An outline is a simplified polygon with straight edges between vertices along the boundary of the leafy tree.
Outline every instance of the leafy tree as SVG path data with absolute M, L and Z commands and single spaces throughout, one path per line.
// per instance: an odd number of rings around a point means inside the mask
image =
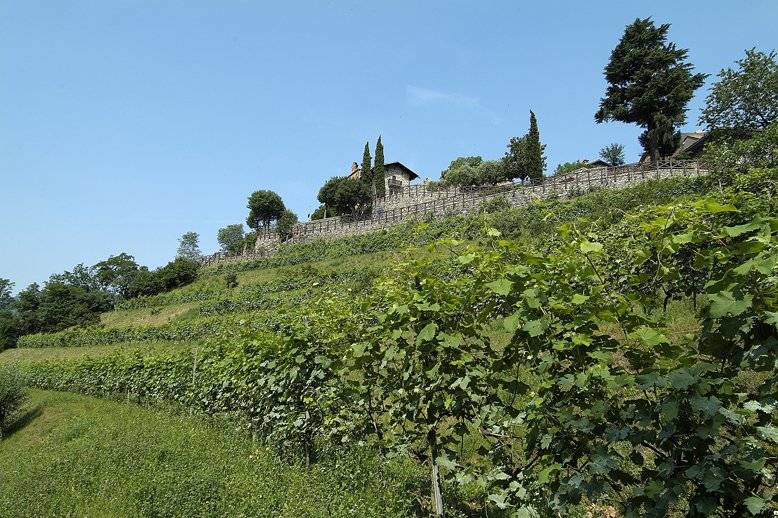
M 196 280 L 199 267 L 199 263 L 183 257 L 179 257 L 155 271 L 155 273 L 163 290 L 168 291 L 191 283 Z
M 17 295 L 15 306 L 19 316 L 20 322 L 20 334 L 28 334 L 37 332 L 40 328 L 40 316 L 39 311 L 41 300 L 41 293 L 40 286 L 36 283 L 32 283 Z
M 645 129 L 639 139 L 653 163 L 660 157 L 671 154 L 677 147 L 679 136 L 677 128 L 685 122 L 686 107 L 693 94 L 704 82 L 706 74 L 693 74 L 693 65 L 686 62 L 688 50 L 677 48 L 675 44 L 666 40 L 670 24 L 664 24 L 657 27 L 650 18 L 636 20 L 626 28 L 621 40 L 613 50 L 604 71 L 608 86 L 605 97 L 601 99 L 599 110 L 595 113 L 595 120 L 599 123 L 607 121 L 617 121 L 636 124 Z
M 314 220 L 322 219 L 327 216 L 335 215 L 334 213 L 334 209 L 330 209 L 329 214 L 325 205 L 321 205 L 315 209 L 313 213 L 312 212 L 309 219 Z
M 268 190 L 258 190 L 250 195 L 247 206 L 249 210 L 249 214 L 247 218 L 247 225 L 251 228 L 257 230 L 263 227 L 267 229 L 272 221 L 276 220 L 283 214 L 285 207 L 281 197 L 275 192 Z
M 278 220 L 277 225 L 277 231 L 282 240 L 286 240 L 292 237 L 292 232 L 293 228 L 298 222 L 298 218 L 295 213 L 288 210 L 286 210 Z
M 527 175 L 531 180 L 536 181 L 542 180 L 546 166 L 546 158 L 544 154 L 545 145 L 541 144 L 540 139 L 536 116 L 533 111 L 530 111 L 530 125 L 528 133 L 526 137 L 526 167 Z
M 555 170 L 554 173 L 555 176 L 562 176 L 570 173 L 577 170 L 585 168 L 590 167 L 588 163 L 583 161 L 579 161 L 567 162 L 559 164 Z
M 370 203 L 371 195 L 371 187 L 363 181 L 355 181 L 346 177 L 332 177 L 321 188 L 318 195 L 318 200 L 326 206 L 327 210 L 327 215 L 330 216 L 330 210 L 334 209 L 335 214 L 346 214 L 363 209 Z
M 368 187 L 369 191 L 375 195 L 374 178 L 374 173 L 372 169 L 370 151 L 368 142 L 366 142 L 363 153 L 360 180 Z
M 0 309 L 0 351 L 15 345 L 17 340 L 21 333 L 21 322 L 18 314 L 7 308 Z
M 527 170 L 527 135 L 520 137 L 512 137 L 509 142 L 507 151 L 503 159 L 505 166 L 506 174 L 507 178 L 512 180 L 517 178 L 523 180 L 528 177 Z
M 375 150 L 375 158 L 373 172 L 373 180 L 375 197 L 380 198 L 385 196 L 385 177 L 384 150 L 381 137 L 379 135 Z
M 177 252 L 177 257 L 186 259 L 192 261 L 198 261 L 201 255 L 199 247 L 199 235 L 195 232 L 190 231 L 183 234 L 179 241 L 179 246 Z
M 244 234 L 244 229 L 242 224 L 231 224 L 218 230 L 217 239 L 223 251 L 235 254 L 241 252 L 245 243 Z
M 83 264 L 79 264 L 74 267 L 72 271 L 66 271 L 60 274 L 54 274 L 50 276 L 49 282 L 60 282 L 65 284 L 79 287 L 87 291 L 98 291 L 103 289 L 103 288 L 98 278 L 94 267 L 88 267 Z
M 115 256 L 111 256 L 107 259 L 98 263 L 94 267 L 95 275 L 102 288 L 123 298 L 128 298 L 131 296 L 130 287 L 138 273 L 140 269 L 133 256 L 124 253 Z
M 40 327 L 37 331 L 48 332 L 54 332 L 75 326 L 87 326 L 97 324 L 99 320 L 99 314 L 113 308 L 110 299 L 107 293 L 100 291 L 89 291 L 80 286 L 64 283 L 58 280 L 49 280 L 41 292 L 39 311 Z
M 778 64 L 776 60 L 776 52 L 764 53 L 753 48 L 747 50 L 744 58 L 736 62 L 739 68 L 735 70 L 728 68 L 721 70 L 718 75 L 718 80 L 711 88 L 700 118 L 700 123 L 706 125 L 708 130 L 723 129 L 742 129 L 757 130 L 762 129 L 778 120 Z
M 324 185 L 320 189 L 317 198 L 319 202 L 323 204 L 326 216 L 330 217 L 338 214 L 335 208 L 337 196 L 336 194 L 338 186 L 344 181 L 349 179 L 346 177 L 335 176 L 326 181 Z
M 139 271 L 129 286 L 130 298 L 142 296 L 151 296 L 164 291 L 164 289 L 159 275 L 144 266 L 139 269 Z
M 619 166 L 625 164 L 624 153 L 624 146 L 617 143 L 613 143 L 601 149 L 599 153 L 600 158 L 612 166 Z
M 355 212 L 363 212 L 370 203 L 371 197 L 371 188 L 363 182 L 357 182 L 347 179 L 339 184 L 336 191 L 335 202 L 334 207 L 339 214 L 345 214 Z
M 0 309 L 6 309 L 10 307 L 13 302 L 12 290 L 13 290 L 14 283 L 8 279 L 0 278 Z
M 753 168 L 778 168 L 778 122 L 774 122 L 763 130 L 755 133 L 752 138 L 744 139 L 726 137 L 705 147 L 704 161 L 711 166 L 712 172 L 722 180 L 728 181 L 734 177 L 733 173 L 744 173 Z
M 461 157 L 451 162 L 448 168 L 441 173 L 442 178 L 445 184 L 449 185 L 468 186 L 476 186 L 488 184 L 495 184 L 506 179 L 505 167 L 504 162 L 500 160 L 486 161 L 479 157 Z
M 14 285 L 14 283 L 7 279 L 0 278 L 0 351 L 14 345 L 19 335 L 20 327 L 19 319 L 13 310 L 14 299 L 11 293 Z

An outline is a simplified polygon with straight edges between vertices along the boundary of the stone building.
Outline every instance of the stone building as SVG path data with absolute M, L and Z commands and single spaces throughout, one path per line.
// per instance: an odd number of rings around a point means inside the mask
M 412 181 L 419 177 L 419 175 L 400 162 L 392 162 L 384 165 L 385 172 L 384 176 L 385 184 L 385 193 L 390 194 L 395 193 L 402 190 L 406 187 L 410 185 Z M 347 176 L 351 179 L 360 179 L 362 170 L 357 163 L 353 162 L 351 168 L 351 173 Z

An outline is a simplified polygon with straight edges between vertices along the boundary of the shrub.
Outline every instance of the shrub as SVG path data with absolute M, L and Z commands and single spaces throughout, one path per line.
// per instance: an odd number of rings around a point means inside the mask
M 224 279 L 225 279 L 225 283 L 228 288 L 236 288 L 239 284 L 237 274 L 234 270 L 226 273 Z
M 483 202 L 480 207 L 481 212 L 489 213 L 493 213 L 501 211 L 507 209 L 511 207 L 509 200 L 504 196 L 498 196 Z
M 0 365 L 0 438 L 2 438 L 12 421 L 16 416 L 25 399 L 25 395 L 23 378 L 21 374 L 15 367 Z

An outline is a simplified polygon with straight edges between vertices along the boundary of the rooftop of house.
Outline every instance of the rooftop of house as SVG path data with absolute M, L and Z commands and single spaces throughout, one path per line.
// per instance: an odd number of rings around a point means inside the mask
M 410 181 L 420 177 L 419 175 L 399 161 L 387 163 L 384 166 L 386 175 L 392 174 L 390 170 L 396 170 L 398 169 L 408 174 Z M 360 178 L 362 170 L 360 166 L 356 162 L 352 162 L 351 170 L 348 176 L 349 178 L 356 179 Z

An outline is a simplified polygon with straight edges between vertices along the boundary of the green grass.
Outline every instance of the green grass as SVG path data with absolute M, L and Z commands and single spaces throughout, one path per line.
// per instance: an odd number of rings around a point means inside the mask
M 405 465 L 395 464 L 383 465 L 373 457 L 352 452 L 348 458 L 318 464 L 312 469 L 283 463 L 270 451 L 220 424 L 129 404 L 65 393 L 33 390 L 24 415 L 0 445 L 0 516 L 281 516 L 296 517 L 341 516 L 406 516 L 412 514 L 407 487 L 417 476 Z
M 190 310 L 197 308 L 198 303 L 184 303 L 158 308 L 142 308 L 127 310 L 121 310 L 111 311 L 101 314 L 101 323 L 107 328 L 134 325 L 142 326 L 147 325 L 161 325 L 172 321 L 180 317 Z

